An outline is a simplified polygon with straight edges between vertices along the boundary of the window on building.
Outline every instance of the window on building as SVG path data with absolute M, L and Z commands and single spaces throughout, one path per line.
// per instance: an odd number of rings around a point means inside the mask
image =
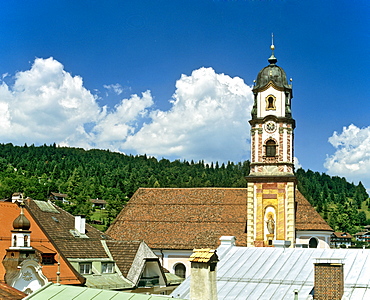
M 112 262 L 108 262 L 110 263 L 102 263 L 102 273 L 114 273 L 114 263 Z
M 276 109 L 275 104 L 275 97 L 271 95 L 267 97 L 266 100 L 266 110 L 274 110 Z
M 276 155 L 276 145 L 275 141 L 272 140 L 268 140 L 266 143 L 266 156 L 269 157 L 275 157 Z
M 181 278 L 185 278 L 186 272 L 186 268 L 184 264 L 180 263 L 178 263 L 175 267 L 175 274 Z
M 55 260 L 54 258 L 54 255 L 56 254 L 47 253 L 43 253 L 42 256 L 42 264 L 45 265 L 51 265 L 57 262 Z
M 91 274 L 92 267 L 92 263 L 81 263 L 79 264 L 80 270 L 80 274 Z
M 316 238 L 312 237 L 311 239 L 310 237 L 309 244 L 309 248 L 317 248 L 318 244 L 318 240 Z

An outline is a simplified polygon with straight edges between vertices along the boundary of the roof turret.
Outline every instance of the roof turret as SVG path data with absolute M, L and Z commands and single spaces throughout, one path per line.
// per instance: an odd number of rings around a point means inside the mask
M 26 217 L 23 212 L 24 203 L 23 202 L 20 204 L 21 210 L 20 214 L 13 222 L 13 226 L 14 230 L 27 231 L 29 230 L 31 225 L 29 220 Z

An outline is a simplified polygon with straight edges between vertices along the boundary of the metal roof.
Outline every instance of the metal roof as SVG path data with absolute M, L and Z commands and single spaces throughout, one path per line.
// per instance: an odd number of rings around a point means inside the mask
M 330 258 L 343 259 L 344 265 L 344 299 L 362 300 L 370 299 L 370 250 L 354 249 L 318 249 L 296 248 L 256 248 L 221 246 L 217 250 L 220 260 L 217 267 L 217 278 L 218 300 L 227 299 L 250 299 L 257 300 L 274 299 L 278 300 L 287 299 L 293 299 L 295 288 L 299 292 L 298 299 L 302 300 L 311 299 L 310 294 L 314 286 L 314 263 L 316 258 Z M 173 292 L 171 296 L 189 299 L 191 275 Z
M 116 300 L 166 300 L 170 298 L 167 296 L 160 296 L 139 294 L 116 291 L 98 289 L 68 285 L 64 285 L 49 283 L 23 299 L 28 300 L 30 299 L 35 300 L 46 300 L 50 299 L 57 300 L 87 300 L 91 299 L 98 300 L 109 300 L 107 299 Z

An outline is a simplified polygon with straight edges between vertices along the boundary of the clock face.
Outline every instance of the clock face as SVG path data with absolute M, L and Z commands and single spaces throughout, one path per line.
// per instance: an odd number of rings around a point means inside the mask
M 274 132 L 276 130 L 276 126 L 275 122 L 271 121 L 270 121 L 266 123 L 265 126 L 265 130 L 270 133 Z

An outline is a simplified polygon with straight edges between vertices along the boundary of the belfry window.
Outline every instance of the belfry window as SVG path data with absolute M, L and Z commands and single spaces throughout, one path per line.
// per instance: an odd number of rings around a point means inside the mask
M 276 145 L 275 141 L 271 140 L 268 140 L 266 143 L 266 157 L 275 157 L 276 155 Z
M 270 95 L 266 97 L 266 110 L 274 110 L 276 109 L 275 104 L 275 102 L 276 98 L 272 95 Z

